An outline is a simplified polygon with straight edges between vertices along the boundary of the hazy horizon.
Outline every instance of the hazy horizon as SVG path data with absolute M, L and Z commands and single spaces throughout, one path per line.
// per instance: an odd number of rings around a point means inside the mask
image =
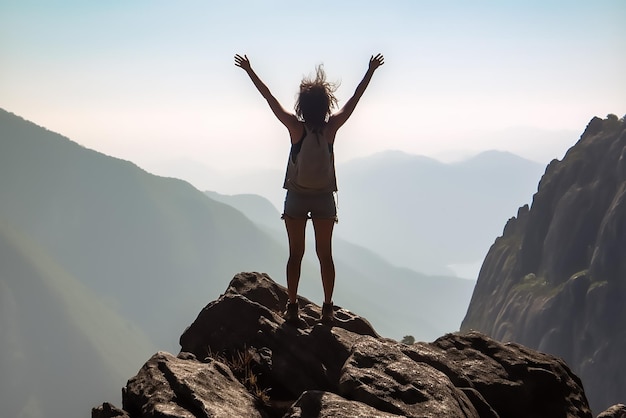
M 40 1 L 4 2 L 0 4 L 3 62 L 0 80 L 0 107 L 100 152 L 134 162 L 147 169 L 169 160 L 191 160 L 215 169 L 283 168 L 288 150 L 287 134 L 243 71 L 233 65 L 234 53 L 247 54 L 256 70 L 285 108 L 291 109 L 300 78 L 312 72 L 316 64 L 323 63 L 330 80 L 342 82 L 337 94 L 342 105 L 351 95 L 365 71 L 370 54 L 383 52 L 386 63 L 376 74 L 351 120 L 338 132 L 337 161 L 341 162 L 390 149 L 442 159 L 453 159 L 491 149 L 503 150 L 543 163 L 559 157 L 574 144 L 591 118 L 626 113 L 623 100 L 626 95 L 626 26 L 626 2 L 607 0 L 590 3 L 559 0 L 552 2 L 430 2 L 422 1 L 317 3 L 314 10 L 285 1 L 224 3 L 152 1 L 89 3 L 65 0 L 52 3 Z

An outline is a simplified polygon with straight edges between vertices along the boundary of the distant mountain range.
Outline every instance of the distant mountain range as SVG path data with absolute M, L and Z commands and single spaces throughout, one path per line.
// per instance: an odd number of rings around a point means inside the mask
M 544 169 L 541 165 L 504 152 L 488 151 L 462 162 L 445 164 L 429 158 L 394 152 L 382 153 L 369 158 L 353 161 L 340 167 L 340 205 L 341 227 L 337 229 L 337 236 L 346 237 L 376 252 L 394 264 L 431 274 L 452 274 L 448 266 L 455 264 L 479 263 L 511 213 L 522 203 L 530 200 Z
M 170 339 L 191 322 L 200 308 L 225 290 L 224 278 L 242 271 L 264 271 L 281 282 L 287 254 L 286 240 L 278 212 L 259 197 L 229 197 L 227 204 L 211 198 L 184 181 L 151 175 L 133 164 L 94 151 L 0 109 L 0 327 L 0 402 L 11 417 L 83 416 L 96 397 L 118 393 L 124 378 L 135 373 L 148 353 L 157 349 L 176 351 L 177 342 Z M 426 340 L 458 328 L 473 289 L 473 282 L 452 277 L 434 277 L 395 267 L 370 250 L 338 239 L 335 244 L 337 271 L 336 304 L 366 314 L 381 334 L 398 339 L 407 334 Z M 304 266 L 301 293 L 310 299 L 321 300 L 321 286 L 317 264 L 310 251 Z
M 521 203 L 530 202 L 546 166 L 506 152 L 488 151 L 458 163 L 443 163 L 428 157 L 412 155 L 397 151 L 388 151 L 337 166 L 339 187 L 338 204 L 340 222 L 335 229 L 335 236 L 370 249 L 392 264 L 428 274 L 458 275 L 476 280 L 480 264 L 495 237 L 502 233 L 502 227 Z M 281 211 L 285 193 L 282 187 L 283 170 L 258 170 L 244 173 L 213 176 L 214 189 L 226 194 L 257 194 L 267 198 Z M 463 272 L 461 267 L 454 269 L 455 265 L 471 265 Z

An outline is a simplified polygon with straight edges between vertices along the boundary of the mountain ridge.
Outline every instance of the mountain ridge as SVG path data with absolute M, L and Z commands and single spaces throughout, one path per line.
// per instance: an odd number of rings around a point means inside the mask
M 623 303 L 626 298 L 626 265 L 623 256 L 626 245 L 625 219 L 626 215 L 626 121 L 609 114 L 606 119 L 593 117 L 579 140 L 565 155 L 563 160 L 554 160 L 549 164 L 530 205 L 520 207 L 516 216 L 509 219 L 501 236 L 496 239 L 485 258 L 468 311 L 460 330 L 476 329 L 503 341 L 514 341 L 564 358 L 585 382 L 591 407 L 596 411 L 618 402 L 624 402 L 626 367 L 622 354 L 626 348 L 626 337 L 620 327 L 626 320 L 626 310 Z
M 220 246 L 207 238 L 237 234 L 240 230 L 251 245 L 260 240 L 257 251 L 249 254 L 257 266 L 266 266 L 274 260 L 276 268 L 282 264 L 275 255 L 279 246 L 267 240 L 253 223 L 224 204 L 210 200 L 184 181 L 153 176 L 130 162 L 116 159 L 83 147 L 60 135 L 47 131 L 44 140 L 30 133 L 33 128 L 28 124 L 14 124 L 2 119 L 2 127 L 7 136 L 0 159 L 0 189 L 8 198 L 0 201 L 0 213 L 17 229 L 26 232 L 45 247 L 52 249 L 52 256 L 71 265 L 71 273 L 82 278 L 109 297 L 126 299 L 124 304 L 131 309 L 136 293 L 148 291 L 119 278 L 129 276 L 148 284 L 148 276 L 175 292 L 180 292 L 168 278 L 178 275 L 199 280 L 203 264 L 209 256 L 214 268 L 229 274 L 237 263 L 225 263 L 226 257 L 216 256 L 221 253 L 225 255 L 238 249 L 232 240 L 223 240 Z M 127 292 L 120 294 L 118 284 L 126 287 Z M 145 323 L 153 322 L 152 315 L 146 315 Z M 238 230 L 228 229 L 229 225 L 238 225 Z M 161 317 L 165 323 L 171 321 L 165 315 Z M 167 253 L 168 263 L 162 261 Z
M 529 201 L 546 166 L 504 151 L 486 151 L 466 160 L 452 163 L 444 163 L 429 157 L 410 154 L 399 151 L 388 151 L 337 164 L 339 225 L 335 229 L 335 236 L 357 243 L 380 254 L 390 263 L 426 274 L 443 275 L 455 275 L 450 266 L 463 264 L 472 265 L 482 261 L 494 236 L 501 233 L 503 224 L 522 201 Z M 285 191 L 280 188 L 284 173 L 278 170 L 248 173 L 243 177 L 217 176 L 211 189 L 225 195 L 256 194 L 267 197 L 278 210 L 282 209 Z M 371 222 L 382 215 L 386 217 L 379 222 Z M 463 277 L 475 280 L 478 274 L 478 270 L 472 277 Z

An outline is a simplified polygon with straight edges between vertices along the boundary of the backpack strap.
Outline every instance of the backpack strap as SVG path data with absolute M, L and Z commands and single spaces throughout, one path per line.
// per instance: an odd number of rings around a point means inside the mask
M 293 144 L 292 143 L 290 155 L 291 153 L 291 156 L 292 162 L 296 163 L 295 162 L 296 157 L 300 151 L 304 140 L 308 133 L 308 131 L 306 127 L 307 126 L 303 124 L 303 134 L 299 141 Z

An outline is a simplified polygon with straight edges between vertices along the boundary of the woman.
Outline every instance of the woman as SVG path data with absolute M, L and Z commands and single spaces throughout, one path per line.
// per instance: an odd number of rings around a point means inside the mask
M 283 216 L 289 240 L 289 257 L 286 270 L 289 302 L 285 313 L 285 319 L 291 323 L 299 323 L 297 292 L 305 246 L 305 231 L 307 219 L 311 218 L 314 226 L 316 253 L 319 260 L 324 294 L 324 301 L 322 309 L 322 323 L 333 323 L 334 317 L 332 297 L 334 288 L 335 274 L 331 242 L 334 224 L 337 220 L 334 194 L 337 190 L 334 169 L 333 146 L 338 129 L 348 120 L 369 83 L 375 70 L 385 63 L 382 54 L 370 57 L 369 65 L 364 77 L 357 87 L 354 94 L 341 109 L 334 113 L 331 111 L 338 105 L 334 93 L 337 86 L 327 81 L 322 66 L 317 66 L 315 79 L 303 79 L 300 85 L 300 90 L 295 107 L 295 114 L 286 111 L 252 69 L 248 57 L 236 54 L 235 65 L 245 70 L 260 93 L 267 101 L 275 116 L 288 129 L 292 145 L 284 187 L 287 191 Z M 308 183 L 311 178 L 304 180 L 305 165 L 304 158 L 311 160 L 319 157 L 311 157 L 308 150 L 315 145 L 313 138 L 325 145 L 319 149 L 322 156 L 325 152 L 330 158 L 330 175 L 317 175 L 319 181 Z

